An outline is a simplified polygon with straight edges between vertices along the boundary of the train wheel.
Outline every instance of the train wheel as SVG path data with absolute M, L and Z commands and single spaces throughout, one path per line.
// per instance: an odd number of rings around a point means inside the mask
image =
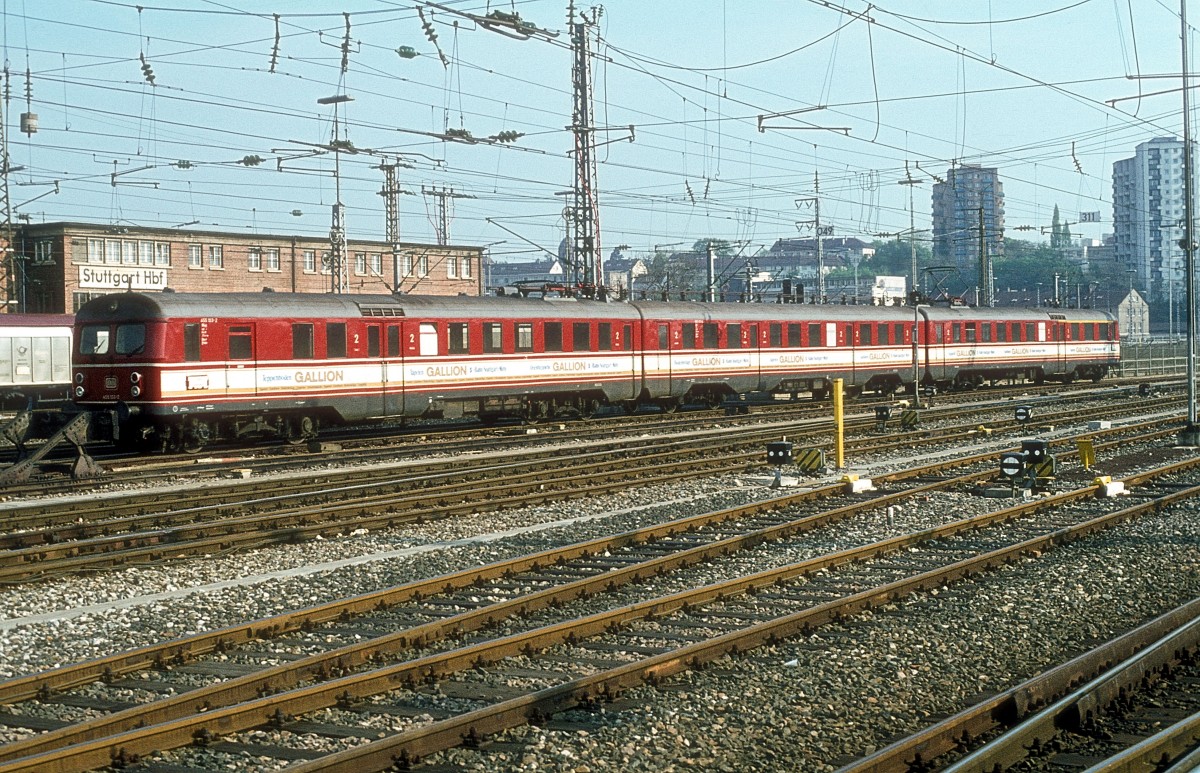
M 186 453 L 193 454 L 202 450 L 212 438 L 210 427 L 205 422 L 196 421 L 183 428 L 181 436 L 181 450 Z
M 636 400 L 625 400 L 621 402 L 621 406 L 627 415 L 632 415 L 637 411 L 640 405 L 640 402 Z
M 671 398 L 664 398 L 656 402 L 656 403 L 664 414 L 673 414 L 678 410 L 679 406 L 678 400 Z
M 286 442 L 290 445 L 297 446 L 301 445 L 316 437 L 316 425 L 311 416 L 303 416 L 296 420 L 289 420 L 287 426 Z

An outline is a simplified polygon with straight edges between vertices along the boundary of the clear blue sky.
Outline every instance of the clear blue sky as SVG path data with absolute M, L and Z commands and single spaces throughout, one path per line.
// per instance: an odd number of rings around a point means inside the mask
M 373 153 L 341 154 L 341 188 L 351 237 L 383 238 L 382 160 L 402 157 L 402 239 L 433 241 L 431 186 L 454 188 L 452 243 L 493 244 L 496 258 L 538 256 L 530 241 L 553 251 L 564 234 L 561 214 L 572 179 L 571 68 L 565 1 L 444 2 L 436 6 L 396 0 L 278 1 L 151 0 L 143 5 L 109 0 L 4 0 L 4 43 L 12 90 L 5 116 L 12 160 L 11 201 L 34 221 L 112 222 L 280 233 L 327 234 L 334 197 L 333 157 L 313 152 L 331 140 L 333 109 L 316 100 L 339 93 L 354 97 L 339 108 L 341 138 Z M 1111 228 L 1111 167 L 1140 141 L 1181 133 L 1179 0 L 883 0 L 882 8 L 851 0 L 607 0 L 597 29 L 594 115 L 612 142 L 598 150 L 603 253 L 622 243 L 635 251 L 712 236 L 766 247 L 777 239 L 808 235 L 795 200 L 813 195 L 814 173 L 819 171 L 823 219 L 838 236 L 870 237 L 909 228 L 905 165 L 917 180 L 943 174 L 953 159 L 999 167 L 1006 196 L 1008 236 L 1041 238 L 1014 226 L 1048 226 L 1056 203 L 1067 221 L 1098 209 L 1102 223 L 1073 226 L 1072 232 L 1097 239 Z M 467 16 L 517 11 L 524 20 L 559 35 L 517 40 L 483 28 Z M 525 134 L 511 144 L 446 142 L 447 127 L 485 138 L 506 130 Z M 930 184 L 915 187 L 916 227 L 929 227 Z M 41 129 L 30 138 L 18 130 L 19 113 L 36 112 Z M 422 31 L 419 6 L 437 34 L 438 51 Z M 141 56 L 154 73 L 153 86 L 143 78 Z M 249 155 L 263 158 L 257 167 L 238 163 Z M 415 48 L 415 59 L 396 54 L 400 46 Z M 789 117 L 757 117 L 818 107 Z

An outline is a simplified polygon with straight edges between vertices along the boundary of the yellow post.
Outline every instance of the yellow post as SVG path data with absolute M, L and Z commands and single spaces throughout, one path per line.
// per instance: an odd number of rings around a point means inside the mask
M 844 469 L 844 424 L 843 401 L 843 379 L 833 379 L 832 398 L 835 426 L 835 447 L 836 469 Z
M 1094 444 L 1092 440 L 1079 438 L 1076 442 L 1078 450 L 1079 458 L 1085 470 L 1090 471 L 1095 463 L 1095 455 Z

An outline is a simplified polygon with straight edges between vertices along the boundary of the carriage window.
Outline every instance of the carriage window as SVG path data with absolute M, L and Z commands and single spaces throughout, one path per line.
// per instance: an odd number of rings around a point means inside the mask
M 620 349 L 624 351 L 630 351 L 632 348 L 632 325 L 625 325 L 623 328 L 623 337 L 620 343 Z
M 1025 341 L 1030 342 L 1037 341 L 1036 328 L 1036 323 L 1025 323 Z
M 80 336 L 80 354 L 107 354 L 109 350 L 110 331 L 107 325 L 84 326 Z
M 1007 342 L 1009 339 L 1009 329 L 1007 323 L 1000 323 L 997 327 L 997 341 L 1002 342 Z
M 543 329 L 544 343 L 544 350 L 548 352 L 563 352 L 562 322 L 546 322 Z
M 419 328 L 419 354 L 422 356 L 435 356 L 439 354 L 439 345 L 437 324 L 433 323 L 420 323 Z
M 771 323 L 769 326 L 769 346 L 774 347 L 782 347 L 782 325 L 778 323 Z
M 200 323 L 186 323 L 184 326 L 184 361 L 193 362 L 201 360 L 200 341 Z
M 326 331 L 327 353 L 327 358 L 342 358 L 346 357 L 346 327 L 345 323 L 326 323 Z
M 367 327 L 367 343 L 368 351 L 367 353 L 369 357 L 379 357 L 381 352 L 380 329 L 378 325 L 371 325 Z
M 483 324 L 483 351 L 486 353 L 499 353 L 503 351 L 502 336 L 502 324 L 495 322 L 488 322 Z
M 658 327 L 658 348 L 661 350 L 667 350 L 669 347 L 669 326 L 666 324 L 660 324 Z
M 719 326 L 715 323 L 703 323 L 703 345 L 705 349 L 716 349 L 719 345 Z M 739 346 L 740 344 L 740 333 L 739 335 Z
M 879 325 L 879 339 L 878 343 L 881 345 L 891 345 L 891 325 Z
M 872 327 L 868 324 L 858 324 L 859 341 L 859 345 L 864 346 L 869 346 L 873 344 L 872 335 Z
M 821 340 L 820 323 L 808 323 L 807 338 L 807 345 L 811 347 L 817 347 L 821 345 Z
M 462 354 L 469 353 L 468 327 L 467 323 L 448 323 L 447 327 L 448 333 L 448 352 L 454 354 Z
M 952 339 L 953 344 L 962 342 L 962 327 L 961 323 L 953 323 L 951 327 Z
M 943 343 L 943 326 L 940 324 L 934 324 L 930 326 L 932 334 L 933 343 Z
M 741 324 L 730 323 L 726 325 L 726 348 L 731 349 L 742 348 L 742 343 Z
M 992 341 L 993 324 L 988 323 L 981 326 L 981 341 L 986 343 Z
M 251 328 L 248 326 L 231 326 L 229 333 L 229 358 L 232 360 L 244 360 L 252 358 L 252 347 Z
M 523 352 L 533 351 L 534 346 L 533 341 L 533 328 L 532 323 L 516 323 L 515 329 L 516 337 L 516 351 Z
M 387 333 L 387 357 L 396 357 L 400 356 L 400 326 L 396 325 L 388 326 Z
M 590 334 L 590 323 L 573 323 L 573 351 L 590 351 L 591 347 Z
M 296 323 L 292 325 L 292 337 L 293 359 L 312 359 L 314 356 L 314 325 L 306 323 Z
M 797 347 L 801 346 L 801 326 L 798 324 L 788 324 L 787 329 L 787 345 L 790 347 Z
M 682 348 L 689 349 L 696 349 L 696 327 L 694 323 L 685 323 L 681 325 L 682 335 Z
M 974 343 L 977 339 L 976 331 L 977 327 L 976 323 L 967 323 L 965 326 L 965 341 L 969 343 Z
M 612 349 L 612 327 L 611 323 L 600 323 L 598 331 L 598 351 L 608 351 Z

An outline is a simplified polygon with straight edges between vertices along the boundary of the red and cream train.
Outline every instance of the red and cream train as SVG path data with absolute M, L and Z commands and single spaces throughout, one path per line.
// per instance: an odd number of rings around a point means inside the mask
M 76 315 L 73 387 L 76 405 L 93 413 L 103 433 L 116 440 L 195 449 L 213 440 L 271 431 L 295 440 L 313 436 L 321 426 L 402 417 L 477 415 L 485 421 L 506 415 L 532 419 L 593 413 L 602 406 L 654 404 L 669 410 L 684 402 L 718 403 L 730 396 L 754 392 L 825 394 L 834 378 L 843 378 L 848 391 L 911 389 L 914 379 L 943 386 L 970 385 L 1009 377 L 1042 380 L 1098 379 L 1119 362 L 1118 328 L 1112 314 L 1088 310 L 977 309 L 962 307 L 902 307 L 662 302 L 609 303 L 565 298 L 376 296 L 264 293 L 188 294 L 111 294 L 86 303 Z

